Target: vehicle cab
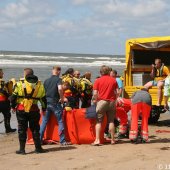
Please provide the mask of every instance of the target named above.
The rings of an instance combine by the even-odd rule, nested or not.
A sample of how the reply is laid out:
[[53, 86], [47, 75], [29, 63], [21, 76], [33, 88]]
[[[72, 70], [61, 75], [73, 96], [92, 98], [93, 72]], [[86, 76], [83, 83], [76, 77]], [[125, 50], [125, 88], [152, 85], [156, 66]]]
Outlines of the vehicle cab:
[[[136, 91], [140, 89], [148, 82], [152, 80], [152, 79], [150, 75], [152, 69], [151, 65], [154, 64], [156, 58], [160, 58], [166, 67], [170, 68], [170, 36], [166, 36], [168, 37], [155, 37], [143, 38], [131, 39], [126, 41], [126, 64], [124, 72], [124, 97], [126, 98], [130, 98], [132, 94]], [[157, 101], [157, 88], [158, 87], [154, 86], [148, 90], [152, 97], [152, 110], [150, 118], [150, 122], [153, 123], [157, 122], [164, 104], [164, 100], [162, 100], [160, 108], [156, 107]], [[163, 94], [163, 89], [162, 92]]]

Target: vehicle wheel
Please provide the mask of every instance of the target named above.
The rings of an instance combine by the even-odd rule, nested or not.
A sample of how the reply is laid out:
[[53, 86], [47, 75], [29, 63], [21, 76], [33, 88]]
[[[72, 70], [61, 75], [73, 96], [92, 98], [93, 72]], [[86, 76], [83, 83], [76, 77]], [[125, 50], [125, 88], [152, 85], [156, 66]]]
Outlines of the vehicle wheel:
[[154, 124], [158, 122], [160, 116], [160, 112], [159, 109], [152, 108], [148, 122], [150, 124]]

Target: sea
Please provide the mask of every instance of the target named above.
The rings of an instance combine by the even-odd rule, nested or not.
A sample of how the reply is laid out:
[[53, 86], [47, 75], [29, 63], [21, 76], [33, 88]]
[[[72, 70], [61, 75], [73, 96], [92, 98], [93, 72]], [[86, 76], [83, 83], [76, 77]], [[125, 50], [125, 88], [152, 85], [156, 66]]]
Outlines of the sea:
[[0, 51], [0, 68], [2, 68], [4, 72], [4, 78], [6, 81], [11, 79], [12, 78], [18, 79], [23, 76], [23, 69], [27, 67], [29, 67], [33, 68], [35, 75], [37, 75], [41, 81], [43, 81], [51, 75], [51, 73], [52, 67], [56, 65], [61, 66], [62, 72], [63, 73], [69, 68], [74, 68], [74, 70], [79, 70], [82, 76], [86, 71], [90, 71], [92, 74], [92, 82], [99, 74], [100, 66], [105, 65], [109, 66], [113, 69], [117, 70], [119, 75], [122, 75], [124, 67], [125, 67], [125, 56], [123, 55], [115, 55], [93, 54], [85, 54], [63, 53], [58, 53], [36, 52], [26, 52], [4, 51]]
[[[56, 66], [60, 66], [62, 70], [61, 74], [65, 72], [68, 68], [72, 68], [75, 70], [79, 70], [82, 76], [86, 71], [90, 71], [92, 74], [92, 82], [94, 82], [95, 78], [99, 76], [100, 75], [99, 71], [101, 66], [104, 65], [110, 66], [112, 69], [117, 70], [118, 74], [121, 76], [125, 67], [125, 56], [123, 55], [116, 55], [94, 54], [84, 54], [64, 53], [60, 53], [38, 52], [33, 52], [13, 51], [0, 51], [0, 68], [2, 68], [4, 73], [4, 78], [6, 82], [12, 78], [16, 78], [14, 79], [19, 80], [19, 78], [23, 77], [23, 69], [26, 68], [33, 68], [34, 72], [42, 82], [46, 79], [51, 76], [52, 67], [58, 65]], [[11, 126], [16, 128], [16, 119], [15, 115], [12, 114]], [[5, 132], [4, 131], [4, 126], [2, 122], [0, 125], [0, 134]], [[0, 116], [0, 121], [4, 119], [1, 113]]]

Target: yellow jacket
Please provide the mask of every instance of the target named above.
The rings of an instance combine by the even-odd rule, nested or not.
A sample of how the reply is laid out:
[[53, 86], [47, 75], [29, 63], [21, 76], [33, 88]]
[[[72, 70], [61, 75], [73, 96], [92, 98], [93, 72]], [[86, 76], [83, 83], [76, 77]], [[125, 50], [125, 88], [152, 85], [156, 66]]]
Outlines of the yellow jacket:
[[168, 67], [164, 66], [163, 65], [160, 69], [156, 69], [156, 75], [154, 80], [156, 81], [163, 80], [168, 76], [169, 72], [169, 71]]
[[71, 76], [71, 75], [68, 74], [61, 77], [62, 78], [62, 82], [68, 82], [69, 83], [71, 87], [71, 90], [74, 94], [75, 91], [79, 91], [80, 86], [79, 81], [77, 78]]
[[92, 94], [93, 87], [93, 83], [92, 85], [91, 81], [87, 80], [89, 79], [84, 78], [80, 79], [80, 88], [81, 90], [79, 91], [84, 92], [88, 94]]
[[[31, 104], [32, 105], [37, 105], [37, 102], [40, 101], [42, 108], [45, 109], [46, 107], [45, 90], [43, 85], [40, 80], [39, 82], [37, 77], [37, 80], [35, 80], [32, 82], [25, 79], [20, 81], [16, 83], [14, 90], [12, 94], [11, 101], [13, 109], [16, 105], [21, 104], [23, 104], [25, 108], [26, 107]], [[34, 78], [37, 76], [33, 77]]]

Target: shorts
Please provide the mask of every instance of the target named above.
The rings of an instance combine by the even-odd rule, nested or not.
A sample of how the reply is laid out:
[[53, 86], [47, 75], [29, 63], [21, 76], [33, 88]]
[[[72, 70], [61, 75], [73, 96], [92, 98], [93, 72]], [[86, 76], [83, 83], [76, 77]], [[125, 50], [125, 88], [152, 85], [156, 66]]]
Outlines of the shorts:
[[159, 80], [159, 81], [153, 80], [152, 82], [151, 80], [152, 86], [157, 86], [158, 82], [161, 81], [164, 82], [164, 80]]
[[105, 114], [107, 115], [107, 119], [108, 123], [114, 122], [114, 119], [116, 111], [116, 102], [114, 101], [109, 101], [101, 100], [97, 102], [96, 110], [97, 114], [97, 122], [100, 122], [100, 124], [103, 120]]

